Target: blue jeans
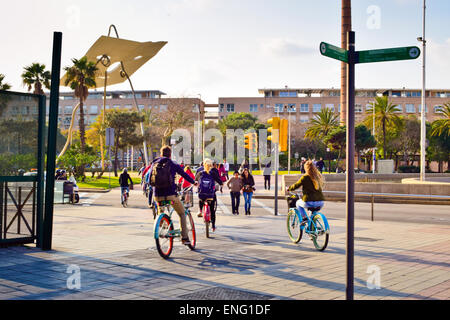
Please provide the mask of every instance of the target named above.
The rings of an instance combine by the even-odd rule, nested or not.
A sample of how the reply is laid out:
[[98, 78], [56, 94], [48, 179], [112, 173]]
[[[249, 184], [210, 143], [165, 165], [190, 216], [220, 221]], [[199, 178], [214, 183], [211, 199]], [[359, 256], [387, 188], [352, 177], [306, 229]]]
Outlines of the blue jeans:
[[305, 209], [312, 208], [322, 208], [324, 205], [324, 201], [311, 201], [305, 202], [301, 199], [297, 201], [296, 205], [299, 211], [302, 216], [302, 218], [307, 218], [307, 214]]
[[251, 202], [253, 194], [254, 193], [243, 192], [243, 194], [245, 202], [245, 212], [248, 212], [251, 208]]
[[129, 187], [121, 187], [121, 202], [122, 202], [124, 201], [123, 196], [124, 191], [126, 191], [128, 195], [129, 193], [129, 189], [130, 191]]

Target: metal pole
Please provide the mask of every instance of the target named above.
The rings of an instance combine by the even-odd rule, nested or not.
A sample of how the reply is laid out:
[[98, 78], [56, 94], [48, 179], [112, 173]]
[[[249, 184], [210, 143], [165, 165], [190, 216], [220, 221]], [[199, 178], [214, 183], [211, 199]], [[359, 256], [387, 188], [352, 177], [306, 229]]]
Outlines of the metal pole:
[[53, 40], [52, 72], [49, 115], [48, 134], [46, 180], [45, 201], [45, 207], [43, 223], [43, 229], [42, 250], [51, 250], [52, 246], [53, 209], [54, 203], [54, 191], [55, 181], [54, 177], [56, 161], [56, 138], [58, 118], [59, 98], [60, 73], [61, 67], [62, 32], [55, 32]]
[[423, 47], [422, 51], [423, 67], [422, 65], [423, 73], [422, 100], [421, 121], [421, 141], [420, 172], [420, 177], [421, 181], [426, 181], [426, 113], [425, 115], [426, 109], [426, 42], [425, 37], [426, 15], [426, 0], [423, 0], [423, 28], [422, 45]]
[[277, 216], [278, 216], [278, 182], [279, 164], [279, 143], [276, 143], [275, 146], [275, 164], [276, 168], [275, 175], [275, 196], [274, 211], [274, 215]]
[[288, 105], [288, 113], [289, 111], [288, 118], [288, 131], [289, 135], [288, 140], [288, 174], [290, 174], [291, 168], [291, 121], [291, 107], [292, 106]]
[[[374, 175], [376, 171], [376, 145], [373, 149], [373, 167], [372, 169]], [[375, 138], [376, 132], [375, 125], [375, 102], [373, 105], [373, 135]]]
[[346, 168], [346, 196], [347, 218], [347, 275], [346, 298], [348, 300], [354, 300], [354, 164], [355, 142], [355, 112], [354, 108], [355, 98], [355, 62], [357, 62], [357, 58], [355, 52], [355, 32], [351, 31], [348, 34], [348, 61], [347, 92], [347, 142], [346, 147], [347, 151]]

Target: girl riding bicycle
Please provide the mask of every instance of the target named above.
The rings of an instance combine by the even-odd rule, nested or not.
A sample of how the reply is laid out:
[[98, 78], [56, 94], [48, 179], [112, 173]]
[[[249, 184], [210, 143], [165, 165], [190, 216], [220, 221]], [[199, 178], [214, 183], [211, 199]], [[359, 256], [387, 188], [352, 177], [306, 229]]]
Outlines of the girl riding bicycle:
[[298, 182], [288, 188], [288, 191], [293, 191], [303, 186], [303, 198], [297, 201], [296, 205], [303, 218], [303, 222], [307, 220], [307, 215], [305, 209], [312, 208], [322, 208], [324, 205], [324, 201], [325, 199], [322, 192], [322, 189], [324, 185], [324, 181], [322, 176], [319, 171], [311, 160], [304, 163], [305, 174]]
[[[217, 171], [218, 170], [212, 170], [213, 166], [213, 162], [209, 159], [204, 160], [204, 171], [199, 172], [196, 176], [196, 179], [199, 183], [199, 187], [198, 191], [199, 195], [199, 204], [200, 212], [199, 217], [202, 217], [202, 210], [207, 199], [215, 199], [215, 192], [217, 191], [215, 187], [215, 183], [217, 183], [222, 187], [223, 183]], [[215, 224], [216, 220], [215, 203], [213, 203], [217, 200], [212, 200], [210, 204], [211, 218], [212, 228], [213, 232], [217, 229]]]

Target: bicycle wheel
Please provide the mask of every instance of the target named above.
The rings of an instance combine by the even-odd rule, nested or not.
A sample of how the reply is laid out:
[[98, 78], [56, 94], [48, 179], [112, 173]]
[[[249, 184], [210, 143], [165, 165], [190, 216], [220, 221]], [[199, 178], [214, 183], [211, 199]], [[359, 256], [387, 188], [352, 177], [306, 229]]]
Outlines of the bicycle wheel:
[[204, 217], [205, 225], [206, 238], [209, 238], [209, 234], [210, 216], [210, 212], [209, 205], [205, 203], [204, 207], [203, 208], [203, 213]]
[[122, 204], [124, 208], [127, 208], [128, 204], [128, 199], [126, 195], [123, 196], [123, 200]]
[[214, 207], [214, 212], [217, 212], [218, 203], [217, 198], [217, 196], [215, 196]]
[[158, 208], [156, 202], [153, 204], [152, 211], [154, 219], [156, 219], [156, 218], [158, 214]]
[[172, 252], [173, 248], [173, 243], [174, 237], [169, 233], [173, 232], [174, 228], [170, 221], [169, 216], [164, 215], [158, 220], [157, 224], [158, 229], [156, 233], [155, 232], [155, 237], [156, 245], [158, 252], [162, 258], [167, 259], [169, 258]]
[[287, 217], [287, 226], [288, 234], [293, 243], [299, 243], [302, 238], [303, 232], [303, 231], [300, 227], [300, 220], [298, 214], [295, 210], [290, 210]]
[[191, 250], [195, 250], [196, 244], [196, 233], [194, 221], [190, 212], [188, 210], [186, 215], [187, 217], [187, 224], [190, 241], [191, 245], [190, 243], [189, 247]]
[[311, 226], [313, 233], [313, 242], [316, 249], [320, 251], [324, 251], [326, 248], [328, 244], [329, 238], [329, 230], [327, 230], [326, 224], [322, 216], [323, 215], [317, 215], [313, 218], [313, 222]]

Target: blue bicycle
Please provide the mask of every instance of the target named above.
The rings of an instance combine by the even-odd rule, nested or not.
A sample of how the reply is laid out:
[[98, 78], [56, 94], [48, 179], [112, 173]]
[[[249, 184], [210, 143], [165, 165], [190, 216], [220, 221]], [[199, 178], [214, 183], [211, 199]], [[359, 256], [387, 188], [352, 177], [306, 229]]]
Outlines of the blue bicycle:
[[287, 198], [289, 210], [287, 218], [287, 224], [288, 234], [291, 240], [295, 243], [299, 243], [301, 240], [304, 232], [308, 235], [313, 242], [316, 249], [320, 251], [324, 251], [328, 245], [330, 232], [329, 224], [327, 219], [323, 214], [319, 212], [321, 208], [305, 208], [311, 213], [307, 215], [307, 220], [303, 221], [301, 214], [296, 205], [297, 201], [300, 199], [298, 194], [290, 192]]

